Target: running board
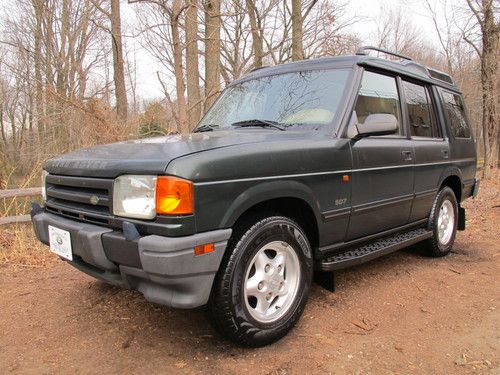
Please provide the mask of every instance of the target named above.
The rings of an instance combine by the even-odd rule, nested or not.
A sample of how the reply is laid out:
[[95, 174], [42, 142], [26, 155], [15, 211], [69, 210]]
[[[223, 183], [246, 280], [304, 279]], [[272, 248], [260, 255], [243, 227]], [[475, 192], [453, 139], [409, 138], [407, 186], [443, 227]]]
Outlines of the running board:
[[404, 232], [399, 233], [376, 240], [370, 243], [359, 246], [360, 247], [351, 248], [346, 251], [325, 257], [317, 263], [317, 270], [329, 272], [350, 267], [364, 263], [379, 257], [393, 252], [412, 245], [428, 238], [432, 237], [432, 232], [423, 228], [419, 228]]

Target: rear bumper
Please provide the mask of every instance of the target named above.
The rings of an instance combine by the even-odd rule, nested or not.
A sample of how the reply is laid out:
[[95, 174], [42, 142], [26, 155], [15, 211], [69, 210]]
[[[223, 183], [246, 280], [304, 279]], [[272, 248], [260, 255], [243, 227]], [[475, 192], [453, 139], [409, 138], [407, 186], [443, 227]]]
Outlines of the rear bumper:
[[[32, 219], [34, 230], [39, 240], [45, 244], [49, 245], [48, 226], [50, 225], [70, 232], [74, 260], [67, 262], [78, 269], [96, 278], [115, 285], [140, 291], [147, 300], [164, 305], [181, 308], [192, 308], [204, 305], [208, 300], [215, 275], [219, 267], [232, 229], [219, 230], [182, 237], [167, 237], [155, 235], [144, 236], [133, 240], [127, 240], [122, 233], [111, 229], [64, 218], [44, 211], [39, 208], [32, 211]], [[194, 257], [194, 246], [213, 242], [216, 248], [213, 252]]]

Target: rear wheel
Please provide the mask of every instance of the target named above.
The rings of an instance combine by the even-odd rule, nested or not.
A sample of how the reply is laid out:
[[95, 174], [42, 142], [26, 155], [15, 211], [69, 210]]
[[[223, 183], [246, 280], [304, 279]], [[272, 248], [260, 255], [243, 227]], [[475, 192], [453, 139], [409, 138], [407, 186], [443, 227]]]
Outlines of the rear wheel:
[[312, 279], [312, 253], [308, 240], [299, 225], [289, 218], [278, 216], [270, 216], [236, 230], [229, 245], [219, 272], [216, 277], [208, 307], [209, 318], [214, 328], [227, 338], [245, 345], [260, 346], [276, 341], [287, 333], [300, 317], [307, 299]]
[[429, 220], [429, 228], [433, 233], [432, 237], [428, 240], [427, 245], [429, 255], [436, 257], [445, 256], [451, 251], [455, 239], [458, 220], [458, 202], [452, 189], [448, 187], [444, 187], [437, 195], [433, 204]]

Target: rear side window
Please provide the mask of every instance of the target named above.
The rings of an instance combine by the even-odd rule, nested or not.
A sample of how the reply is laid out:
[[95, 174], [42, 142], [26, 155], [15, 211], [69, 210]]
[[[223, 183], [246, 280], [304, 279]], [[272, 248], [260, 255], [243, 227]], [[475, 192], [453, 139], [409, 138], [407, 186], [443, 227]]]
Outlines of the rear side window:
[[[366, 118], [371, 114], [393, 114], [397, 119], [399, 124], [401, 124], [401, 120], [400, 101], [395, 77], [387, 76], [367, 71], [365, 71], [363, 77], [355, 109], [358, 123], [363, 124]], [[401, 134], [401, 128], [399, 125], [397, 134]]]
[[446, 113], [451, 134], [456, 138], [470, 138], [471, 135], [470, 128], [466, 120], [464, 107], [462, 99], [460, 95], [446, 91], [442, 91], [443, 100], [445, 113]]
[[428, 89], [424, 86], [404, 81], [403, 83], [406, 104], [407, 106], [412, 136], [421, 137], [438, 138], [440, 135], [434, 119], [431, 100]]

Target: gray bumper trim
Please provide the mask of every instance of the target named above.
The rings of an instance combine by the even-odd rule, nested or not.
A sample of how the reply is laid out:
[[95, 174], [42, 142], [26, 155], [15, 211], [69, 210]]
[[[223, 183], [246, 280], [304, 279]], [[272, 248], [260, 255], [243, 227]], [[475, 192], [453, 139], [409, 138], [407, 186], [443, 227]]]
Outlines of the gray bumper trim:
[[106, 258], [102, 245], [101, 235], [112, 231], [111, 229], [85, 223], [78, 222], [45, 212], [41, 212], [33, 216], [32, 220], [35, 232], [39, 240], [45, 244], [49, 245], [48, 228], [49, 225], [66, 230], [70, 232], [73, 253], [81, 257], [87, 263], [105, 270], [117, 270], [117, 266]]
[[[101, 239], [102, 234], [113, 231], [110, 229], [66, 219], [59, 216], [44, 212], [40, 212], [33, 215], [33, 226], [39, 240], [48, 245], [48, 225], [52, 225], [70, 232], [72, 240], [73, 252], [80, 257], [69, 263], [78, 269], [94, 277], [114, 285], [120, 286], [137, 290], [144, 294], [147, 300], [164, 305], [182, 308], [192, 308], [204, 305], [208, 300], [215, 275], [219, 267], [232, 231], [228, 229], [219, 230], [182, 237], [166, 237], [155, 235], [151, 235], [139, 238], [138, 243], [139, 255], [143, 269], [114, 264], [107, 259]], [[213, 242], [215, 247], [213, 252], [198, 256], [194, 256], [194, 246]]]

